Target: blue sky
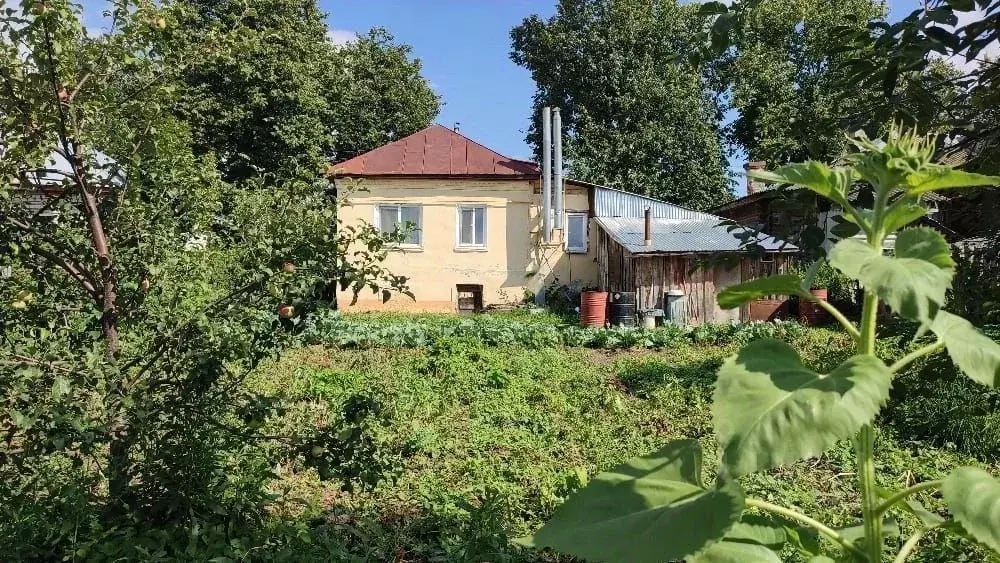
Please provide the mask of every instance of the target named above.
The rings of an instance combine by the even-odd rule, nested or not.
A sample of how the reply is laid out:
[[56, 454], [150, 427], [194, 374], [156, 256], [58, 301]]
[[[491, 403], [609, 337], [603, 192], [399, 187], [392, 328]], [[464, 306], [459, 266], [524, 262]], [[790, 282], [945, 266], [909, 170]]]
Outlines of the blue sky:
[[[554, 14], [555, 0], [318, 0], [326, 13], [333, 40], [343, 40], [374, 27], [385, 27], [401, 42], [413, 46], [413, 56], [422, 60], [424, 75], [444, 102], [437, 122], [450, 127], [459, 122], [464, 134], [508, 156], [528, 158], [532, 152], [524, 140], [529, 123], [534, 86], [528, 71], [516, 66], [509, 58], [510, 46], [509, 31], [529, 15], [536, 14], [546, 18]], [[894, 20], [906, 15], [918, 6], [919, 0], [889, 0], [890, 19]], [[93, 25], [99, 21], [99, 13], [105, 3], [97, 0], [84, 0], [87, 24]], [[738, 154], [730, 163], [734, 171], [742, 171], [743, 160]], [[742, 189], [741, 182], [737, 182], [737, 191]]]
[[[337, 41], [379, 25], [389, 29], [399, 41], [413, 46], [413, 55], [423, 62], [423, 73], [444, 101], [438, 122], [449, 127], [460, 122], [462, 133], [510, 157], [530, 158], [532, 153], [524, 139], [529, 123], [534, 85], [528, 71], [517, 66], [511, 61], [509, 31], [532, 13], [548, 19], [554, 12], [556, 0], [320, 0], [321, 7], [328, 13], [328, 23]], [[890, 19], [900, 19], [918, 7], [919, 0], [889, 0]], [[736, 154], [729, 163], [734, 172], [741, 172], [745, 157]], [[737, 191], [745, 191], [739, 180], [736, 185]]]

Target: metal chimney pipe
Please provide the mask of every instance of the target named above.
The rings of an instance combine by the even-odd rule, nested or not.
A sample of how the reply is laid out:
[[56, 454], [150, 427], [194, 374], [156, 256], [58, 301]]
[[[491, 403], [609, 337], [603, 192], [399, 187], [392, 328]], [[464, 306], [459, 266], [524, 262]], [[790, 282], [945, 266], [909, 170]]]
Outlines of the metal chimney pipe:
[[644, 236], [644, 246], [648, 247], [652, 247], [652, 212], [651, 207], [646, 207], [644, 217], [645, 221]]
[[551, 108], [547, 106], [542, 109], [542, 224], [543, 242], [548, 243], [551, 239], [551, 234], [552, 174], [551, 135], [552, 131], [551, 122]]
[[554, 196], [555, 228], [560, 229], [564, 229], [564, 193], [563, 170], [562, 139], [562, 126], [560, 108], [556, 107], [552, 111], [552, 130], [554, 149], [553, 184]]

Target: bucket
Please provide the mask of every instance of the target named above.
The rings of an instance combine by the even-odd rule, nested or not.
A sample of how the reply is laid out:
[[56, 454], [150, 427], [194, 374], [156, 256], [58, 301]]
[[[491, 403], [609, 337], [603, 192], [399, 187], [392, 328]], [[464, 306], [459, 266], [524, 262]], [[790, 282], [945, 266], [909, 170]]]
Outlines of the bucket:
[[643, 311], [642, 316], [642, 327], [645, 329], [654, 329], [656, 326], [656, 317], [661, 315], [663, 313], [659, 310], [652, 309]]
[[600, 291], [582, 291], [581, 296], [580, 323], [585, 327], [604, 327], [606, 319], [606, 310], [608, 298], [608, 293]]
[[677, 325], [682, 325], [687, 324], [687, 315], [685, 294], [682, 290], [676, 289], [667, 291], [664, 295], [664, 299], [665, 319]]

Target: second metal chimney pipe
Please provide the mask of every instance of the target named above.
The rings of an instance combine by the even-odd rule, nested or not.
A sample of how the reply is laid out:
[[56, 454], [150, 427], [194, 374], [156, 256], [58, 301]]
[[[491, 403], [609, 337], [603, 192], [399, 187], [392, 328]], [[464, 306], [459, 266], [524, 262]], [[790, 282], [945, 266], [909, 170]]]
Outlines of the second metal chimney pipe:
[[562, 128], [560, 108], [556, 107], [552, 111], [552, 130], [554, 149], [553, 182], [554, 198], [555, 228], [562, 229], [564, 220], [564, 193], [563, 170], [562, 139]]
[[550, 243], [551, 235], [552, 176], [551, 171], [552, 165], [551, 144], [552, 146], [551, 108], [547, 106], [542, 109], [542, 236], [543, 242]]
[[646, 207], [645, 212], [644, 244], [644, 246], [648, 247], [652, 246], [652, 212], [651, 207]]

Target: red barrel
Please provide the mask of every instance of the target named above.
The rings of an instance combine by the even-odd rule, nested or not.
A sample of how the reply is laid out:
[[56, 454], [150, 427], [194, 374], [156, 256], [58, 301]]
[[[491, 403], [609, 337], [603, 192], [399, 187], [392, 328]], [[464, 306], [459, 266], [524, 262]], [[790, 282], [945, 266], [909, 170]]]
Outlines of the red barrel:
[[[821, 324], [827, 320], [827, 315], [826, 311], [816, 304], [811, 301], [804, 299], [800, 299], [798, 304], [799, 312], [799, 318], [801, 323], [809, 326]], [[810, 293], [819, 299], [824, 301], [828, 299], [828, 293], [827, 289], [811, 289]]]
[[580, 321], [582, 326], [589, 327], [604, 327], [606, 320], [606, 310], [608, 298], [608, 293], [600, 291], [583, 291], [581, 295]]

